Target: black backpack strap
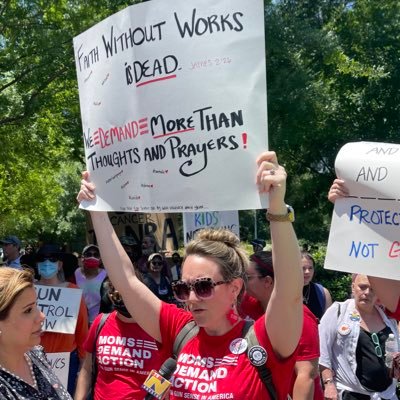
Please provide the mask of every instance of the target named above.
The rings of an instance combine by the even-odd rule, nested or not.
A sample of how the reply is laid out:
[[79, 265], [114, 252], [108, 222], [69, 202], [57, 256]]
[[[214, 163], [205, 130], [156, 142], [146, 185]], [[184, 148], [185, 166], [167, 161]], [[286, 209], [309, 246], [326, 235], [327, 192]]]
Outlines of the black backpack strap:
[[189, 340], [197, 335], [199, 331], [199, 327], [196, 325], [195, 321], [191, 321], [189, 322], [183, 326], [181, 330], [178, 334], [174, 342], [173, 347], [173, 357], [176, 359], [184, 346]]
[[[272, 379], [272, 375], [271, 370], [267, 367], [266, 363], [259, 366], [254, 366], [258, 371], [260, 378], [264, 384], [269, 394], [271, 400], [276, 400], [277, 396], [275, 388]], [[254, 325], [253, 327], [254, 322], [246, 320], [244, 325], [243, 332], [244, 333], [243, 337], [247, 339], [248, 345], [246, 353], [248, 356], [248, 351], [255, 346], [260, 346], [254, 330]]]
[[99, 323], [96, 329], [96, 332], [94, 340], [93, 350], [92, 355], [92, 363], [91, 384], [92, 391], [94, 388], [94, 386], [97, 376], [98, 368], [97, 370], [96, 354], [97, 350], [96, 349], [97, 339], [101, 330], [103, 327], [107, 319], [110, 315], [110, 313], [103, 313]]

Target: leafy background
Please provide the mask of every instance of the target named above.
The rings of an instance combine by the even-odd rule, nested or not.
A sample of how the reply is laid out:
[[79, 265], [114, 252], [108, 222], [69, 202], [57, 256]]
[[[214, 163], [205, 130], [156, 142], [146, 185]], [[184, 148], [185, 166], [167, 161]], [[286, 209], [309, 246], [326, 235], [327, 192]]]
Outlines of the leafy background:
[[[347, 294], [349, 279], [346, 275], [322, 270], [332, 208], [325, 196], [334, 177], [334, 159], [341, 146], [347, 142], [360, 140], [399, 143], [400, 27], [400, 3], [395, 1], [379, 2], [364, 0], [347, 1], [341, 0], [276, 0], [265, 2], [269, 147], [277, 152], [289, 175], [287, 202], [295, 207], [297, 220], [295, 226], [300, 242], [310, 244], [318, 261], [318, 278], [339, 298]], [[101, 0], [71, 0], [37, 1], [4, 0], [0, 4], [0, 237], [13, 232], [26, 241], [54, 240], [79, 250], [85, 241], [85, 214], [77, 209], [75, 197], [84, 164], [78, 94], [72, 43], [72, 38], [109, 15], [139, 1]], [[242, 240], [250, 240], [254, 235], [254, 211], [243, 211], [240, 215]], [[269, 238], [263, 211], [259, 209], [257, 216], [258, 237]]]

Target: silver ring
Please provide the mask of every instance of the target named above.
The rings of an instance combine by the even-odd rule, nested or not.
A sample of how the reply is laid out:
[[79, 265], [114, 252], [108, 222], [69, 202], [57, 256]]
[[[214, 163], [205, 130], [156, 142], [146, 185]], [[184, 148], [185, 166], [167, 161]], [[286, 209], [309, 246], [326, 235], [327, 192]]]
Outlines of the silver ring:
[[275, 175], [276, 174], [276, 170], [275, 169], [271, 169], [270, 171], [269, 169], [269, 174], [271, 175]]

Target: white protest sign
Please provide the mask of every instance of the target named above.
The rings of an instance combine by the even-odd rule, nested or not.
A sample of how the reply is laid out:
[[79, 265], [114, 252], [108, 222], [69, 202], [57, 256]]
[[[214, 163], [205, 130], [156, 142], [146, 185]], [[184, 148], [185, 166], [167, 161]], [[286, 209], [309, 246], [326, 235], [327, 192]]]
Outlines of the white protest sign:
[[81, 289], [51, 286], [39, 285], [35, 285], [37, 296], [37, 301], [39, 309], [45, 314], [46, 318], [43, 325], [43, 330], [46, 331], [73, 334], [75, 331], [82, 293]]
[[342, 147], [337, 156], [335, 164], [337, 176], [345, 181], [346, 186], [349, 190], [349, 197], [337, 200], [335, 204], [331, 226], [324, 268], [400, 280], [400, 145], [386, 143], [358, 142], [349, 143]]
[[196, 233], [200, 230], [206, 228], [224, 228], [228, 229], [234, 233], [240, 238], [239, 227], [239, 218], [238, 211], [213, 211], [209, 212], [187, 213], [183, 214], [184, 241], [185, 245], [194, 238]]
[[74, 38], [74, 46], [87, 168], [96, 187], [97, 201], [83, 204], [83, 208], [94, 210], [142, 212], [191, 212], [201, 210], [231, 210], [261, 208], [267, 207], [265, 195], [260, 196], [255, 184], [256, 158], [267, 147], [266, 80], [264, 28], [264, 5], [262, 0], [175, 0], [171, 3], [163, 0], [154, 1], [133, 5], [111, 16]]
[[48, 360], [51, 366], [53, 371], [57, 376], [60, 381], [65, 388], [69, 387], [68, 386], [69, 362], [70, 364], [70, 353], [66, 352], [61, 353], [46, 353], [47, 360]]

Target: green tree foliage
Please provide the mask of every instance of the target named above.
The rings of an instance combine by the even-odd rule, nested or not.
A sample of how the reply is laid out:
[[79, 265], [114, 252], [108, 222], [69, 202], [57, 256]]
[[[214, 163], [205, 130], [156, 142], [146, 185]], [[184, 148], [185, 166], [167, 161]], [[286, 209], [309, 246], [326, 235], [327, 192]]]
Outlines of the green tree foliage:
[[83, 150], [78, 95], [72, 43], [72, 38], [109, 15], [133, 3], [125, 1], [72, 1], [60, 0], [50, 2], [34, 0], [27, 2], [16, 0], [6, 0], [0, 4], [0, 202], [0, 234], [17, 233], [24, 239], [35, 240], [43, 237], [61, 241], [84, 237], [83, 216], [76, 209], [75, 195], [79, 180], [79, 173], [83, 167]]
[[334, 159], [341, 146], [348, 142], [361, 140], [388, 142], [398, 142], [399, 120], [399, 58], [400, 43], [398, 39], [400, 15], [398, 2], [373, 2], [366, 0], [349, 1], [339, 0], [324, 0], [306, 1], [285, 0], [271, 3], [266, 8], [267, 59], [269, 126], [271, 148], [277, 150], [289, 173], [290, 178], [288, 199], [297, 211], [296, 230], [299, 236], [312, 241], [326, 240], [329, 227], [331, 207], [325, 197], [334, 176]]
[[[297, 219], [295, 226], [298, 236], [312, 242], [326, 241], [332, 207], [325, 198], [334, 176], [334, 159], [341, 146], [350, 141], [366, 140], [398, 142], [400, 96], [399, 61], [400, 4], [394, 1], [346, 0], [265, 0], [269, 130], [270, 147], [277, 151], [289, 174], [288, 202], [295, 207]], [[80, 171], [83, 167], [83, 150], [78, 95], [72, 41], [74, 37], [111, 14], [135, 2], [116, 0], [77, 0], [31, 1], [4, 0], [0, 5], [0, 234], [16, 233], [25, 238], [34, 239], [40, 236], [52, 235], [61, 240], [83, 237], [83, 224], [74, 199]], [[250, 240], [254, 235], [254, 216], [252, 212], [242, 212], [241, 216], [242, 238]], [[258, 235], [266, 239], [268, 234], [263, 211], [257, 211]]]

